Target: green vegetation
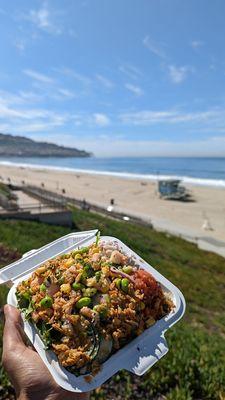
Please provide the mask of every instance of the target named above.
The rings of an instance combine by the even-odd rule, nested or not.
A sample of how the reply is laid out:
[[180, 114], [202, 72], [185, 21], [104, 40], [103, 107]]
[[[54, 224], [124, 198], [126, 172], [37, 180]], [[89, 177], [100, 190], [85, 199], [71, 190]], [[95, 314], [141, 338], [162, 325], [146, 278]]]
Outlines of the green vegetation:
[[0, 194], [1, 194], [9, 200], [15, 197], [12, 196], [12, 194], [10, 190], [7, 185], [6, 185], [2, 183], [0, 183]]
[[[181, 239], [157, 232], [149, 228], [117, 221], [91, 213], [83, 211], [74, 210], [74, 219], [76, 226], [76, 230], [100, 229], [103, 235], [115, 236], [123, 241], [181, 289], [186, 299], [187, 309], [184, 319], [165, 334], [171, 351], [143, 376], [139, 377], [124, 371], [117, 374], [92, 394], [91, 399], [96, 400], [142, 399], [167, 400], [216, 399], [221, 400], [225, 399], [225, 269], [224, 259], [214, 254], [201, 251], [196, 246]], [[33, 248], [37, 248], [69, 232], [69, 229], [30, 222], [3, 221], [0, 225], [0, 235], [2, 243], [12, 249], [17, 249], [21, 254]], [[0, 370], [0, 380], [6, 394], [9, 387], [7, 379], [2, 370]], [[5, 302], [6, 288], [0, 288], [0, 295], [1, 305]], [[4, 258], [0, 265], [6, 264], [8, 259]]]
[[15, 136], [8, 134], [4, 134], [0, 133], [0, 156], [8, 157], [6, 156], [29, 157], [41, 157], [39, 156], [46, 157], [52, 156], [59, 157], [89, 157], [91, 154], [83, 150], [79, 150], [75, 148], [67, 147], [63, 146], [59, 146], [53, 143], [43, 142], [37, 142], [33, 140], [26, 137], [19, 136]]

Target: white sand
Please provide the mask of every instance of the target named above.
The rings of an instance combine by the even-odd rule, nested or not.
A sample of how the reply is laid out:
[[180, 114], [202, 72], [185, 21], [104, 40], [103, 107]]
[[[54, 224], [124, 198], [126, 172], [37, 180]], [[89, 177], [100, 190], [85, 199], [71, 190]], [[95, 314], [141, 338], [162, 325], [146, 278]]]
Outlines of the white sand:
[[[0, 176], [7, 182], [7, 178], [10, 178], [13, 183], [21, 184], [22, 180], [27, 184], [32, 184], [41, 187], [41, 183], [44, 183], [46, 189], [61, 193], [64, 188], [67, 195], [78, 199], [85, 199], [91, 203], [98, 204], [105, 207], [109, 205], [111, 197], [115, 199], [115, 210], [138, 216], [152, 221], [156, 227], [168, 228], [169, 231], [185, 232], [196, 237], [206, 236], [225, 241], [225, 189], [221, 188], [197, 186], [186, 185], [193, 197], [194, 202], [188, 202], [165, 200], [159, 198], [157, 192], [157, 184], [148, 180], [126, 179], [116, 177], [90, 174], [42, 169], [29, 168], [0, 165]], [[214, 230], [208, 231], [203, 229], [202, 226], [206, 218]]]

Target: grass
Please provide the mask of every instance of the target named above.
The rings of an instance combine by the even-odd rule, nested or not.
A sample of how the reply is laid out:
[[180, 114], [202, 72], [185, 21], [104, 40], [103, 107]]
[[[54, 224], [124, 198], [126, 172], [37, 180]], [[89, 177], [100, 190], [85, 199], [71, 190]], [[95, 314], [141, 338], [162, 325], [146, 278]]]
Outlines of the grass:
[[7, 185], [6, 185], [2, 183], [0, 183], [0, 193], [3, 195], [9, 200], [13, 198], [12, 195], [11, 191], [10, 190]]
[[[115, 236], [124, 242], [181, 289], [186, 299], [187, 305], [187, 311], [182, 321], [165, 334], [171, 351], [141, 378], [124, 371], [118, 373], [91, 395], [92, 400], [115, 399], [113, 400], [128, 399], [180, 400], [199, 399], [225, 400], [225, 288], [224, 259], [214, 254], [201, 251], [196, 246], [181, 239], [157, 232], [149, 228], [117, 221], [84, 211], [74, 210], [74, 219], [76, 226], [76, 230], [100, 229], [103, 235]], [[0, 237], [4, 245], [21, 253], [41, 246], [69, 232], [70, 229], [31, 222], [13, 221], [3, 221], [0, 225]], [[1, 288], [0, 293], [0, 300], [2, 304], [5, 300], [6, 290]], [[8, 381], [2, 371], [2, 385], [7, 389]]]

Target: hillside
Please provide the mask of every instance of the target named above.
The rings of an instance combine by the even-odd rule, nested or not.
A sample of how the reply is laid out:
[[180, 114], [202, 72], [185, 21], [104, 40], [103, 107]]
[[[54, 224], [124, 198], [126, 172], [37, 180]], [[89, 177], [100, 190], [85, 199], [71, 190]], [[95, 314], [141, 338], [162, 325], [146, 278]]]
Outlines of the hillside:
[[31, 139], [24, 137], [5, 134], [0, 133], [0, 156], [6, 156], [29, 157], [89, 157], [91, 154], [83, 150], [79, 150], [75, 148], [66, 147], [57, 145], [52, 143], [42, 142], [37, 142]]
[[[91, 400], [136, 400], [140, 399], [151, 400], [221, 400], [225, 399], [225, 291], [224, 259], [212, 253], [202, 251], [193, 244], [172, 236], [157, 232], [150, 228], [124, 222], [117, 221], [92, 213], [73, 209], [75, 230], [84, 230], [99, 228], [103, 234], [117, 237], [123, 241], [147, 261], [154, 266], [181, 289], [186, 299], [187, 307], [184, 318], [165, 334], [171, 351], [143, 376], [137, 376], [126, 371], [121, 371], [92, 393]], [[0, 249], [0, 266], [7, 264], [25, 252], [33, 248], [37, 248], [71, 231], [66, 228], [24, 221], [2, 221], [0, 225], [0, 234], [2, 245]], [[13, 390], [0, 364], [0, 400], [14, 399]], [[7, 288], [0, 286], [0, 306], [4, 304], [6, 299]], [[0, 322], [0, 354], [2, 345], [1, 338], [2, 326]]]

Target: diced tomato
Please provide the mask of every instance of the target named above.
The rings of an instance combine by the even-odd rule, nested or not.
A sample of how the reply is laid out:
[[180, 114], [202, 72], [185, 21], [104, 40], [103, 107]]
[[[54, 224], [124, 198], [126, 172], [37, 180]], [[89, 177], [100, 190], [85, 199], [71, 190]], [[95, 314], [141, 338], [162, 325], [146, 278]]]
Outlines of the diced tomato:
[[146, 297], [150, 297], [151, 298], [158, 294], [160, 288], [157, 282], [153, 276], [151, 274], [144, 270], [140, 269], [141, 270], [137, 270], [134, 275], [135, 285], [137, 289], [139, 289], [144, 293]]

